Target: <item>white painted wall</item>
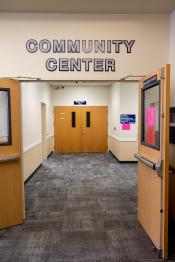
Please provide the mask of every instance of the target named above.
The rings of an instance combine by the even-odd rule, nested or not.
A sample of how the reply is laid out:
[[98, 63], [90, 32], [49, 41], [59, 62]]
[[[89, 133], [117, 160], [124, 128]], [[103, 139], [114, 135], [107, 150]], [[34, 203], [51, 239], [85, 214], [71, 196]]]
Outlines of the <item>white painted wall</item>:
[[[115, 83], [111, 86], [110, 91], [110, 96], [109, 117], [109, 134], [114, 136], [117, 138], [122, 141], [137, 141], [138, 129], [138, 83], [128, 82], [124, 83], [120, 82], [122, 83]], [[135, 114], [136, 116], [136, 124], [131, 124], [131, 130], [124, 131], [122, 130], [122, 126], [120, 123], [120, 114]]]
[[136, 124], [131, 124], [131, 130], [127, 131], [123, 131], [120, 124], [120, 138], [131, 138], [137, 140], [138, 130], [138, 83], [121, 83], [120, 95], [121, 99], [120, 108], [120, 114], [135, 114], [136, 116]]
[[76, 85], [71, 86], [67, 86], [66, 85], [64, 89], [60, 89], [54, 90], [56, 89], [52, 88], [52, 105], [55, 106], [72, 106], [74, 105], [74, 101], [87, 101], [87, 106], [108, 106], [109, 102], [109, 86], [105, 86], [101, 85], [101, 86], [97, 85], [99, 86], [94, 85], [82, 85], [84, 86], [79, 85], [75, 86]]
[[112, 135], [116, 137], [120, 137], [120, 83], [113, 83], [110, 88], [110, 94], [109, 111], [109, 125], [108, 130], [110, 135]]
[[53, 135], [53, 110], [51, 102], [51, 91], [50, 87], [48, 83], [40, 82], [23, 82], [22, 84], [21, 82], [22, 102], [22, 116], [23, 122], [22, 120], [23, 136], [23, 143], [24, 151], [26, 151], [31, 146], [36, 144], [40, 142], [41, 143], [42, 136], [41, 123], [41, 104], [42, 102], [46, 104], [47, 124], [47, 136], [49, 136]]
[[[141, 14], [136, 15], [98, 14], [58, 14], [6, 13], [1, 13], [0, 18], [0, 30], [1, 34], [0, 49], [0, 76], [10, 77], [15, 76], [24, 76], [39, 77], [43, 79], [70, 80], [115, 80], [130, 74], [139, 74], [144, 75], [167, 63], [169, 59], [169, 15], [155, 15], [157, 14], [147, 15]], [[47, 38], [50, 40], [55, 39], [64, 39], [107, 40], [120, 39], [135, 40], [132, 54], [127, 54], [126, 48], [122, 47], [120, 54], [105, 54], [101, 53], [95, 54], [67, 54], [41, 53], [31, 54], [26, 51], [26, 41], [32, 38], [39, 40]], [[107, 58], [112, 58], [116, 60], [116, 72], [58, 72], [48, 72], [45, 67], [45, 61], [51, 57], [57, 58], [64, 57]]]

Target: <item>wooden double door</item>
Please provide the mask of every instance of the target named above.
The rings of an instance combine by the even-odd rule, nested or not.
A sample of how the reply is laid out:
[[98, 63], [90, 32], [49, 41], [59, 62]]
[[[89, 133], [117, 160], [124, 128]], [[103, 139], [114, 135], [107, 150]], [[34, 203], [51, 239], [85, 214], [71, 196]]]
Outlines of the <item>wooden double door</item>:
[[55, 148], [55, 153], [65, 153], [96, 152], [106, 152], [108, 148], [107, 128], [108, 128], [108, 108], [105, 106], [56, 106], [54, 110], [54, 114]]

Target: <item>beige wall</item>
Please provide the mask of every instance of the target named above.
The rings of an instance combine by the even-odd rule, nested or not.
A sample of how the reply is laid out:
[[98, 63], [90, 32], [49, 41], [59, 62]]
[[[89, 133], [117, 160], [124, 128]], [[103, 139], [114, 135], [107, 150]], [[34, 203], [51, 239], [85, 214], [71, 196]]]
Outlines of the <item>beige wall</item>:
[[23, 152], [23, 173], [24, 181], [26, 181], [31, 175], [40, 165], [42, 162], [42, 145], [41, 143], [37, 145], [29, 150], [25, 152]]
[[137, 153], [138, 149], [138, 147], [137, 142], [133, 141], [121, 141], [115, 137], [111, 135], [110, 134], [108, 139], [109, 145], [109, 149], [113, 154], [119, 161], [136, 161], [134, 154]]
[[54, 149], [54, 136], [51, 136], [47, 138], [47, 156], [49, 156], [49, 155]]
[[22, 102], [22, 118], [23, 140], [23, 168], [24, 180], [30, 177], [30, 176], [35, 170], [42, 162], [42, 140], [41, 117], [41, 103], [46, 103], [46, 119], [47, 127], [46, 125], [47, 149], [47, 155], [53, 150], [53, 109], [51, 103], [51, 91], [50, 87], [48, 83], [42, 83], [38, 82], [32, 83], [31, 82], [25, 83], [24, 82], [21, 84]]
[[[109, 150], [121, 161], [136, 161], [133, 155], [137, 152], [137, 148], [138, 122], [138, 83], [128, 82], [124, 83], [113, 83], [110, 89], [109, 117]], [[120, 114], [136, 114], [136, 123], [131, 125], [131, 129], [126, 131], [122, 130], [122, 126], [120, 123]]]
[[[170, 50], [170, 62], [174, 65], [175, 60], [174, 53], [175, 38], [174, 37], [174, 19], [175, 14], [171, 14], [171, 27], [169, 31], [169, 15], [142, 15], [144, 14], [137, 15], [81, 14], [46, 14], [2, 13], [0, 17], [0, 30], [1, 34], [0, 49], [0, 76], [10, 77], [15, 76], [21, 76], [40, 77], [41, 79], [74, 80], [116, 80], [129, 74], [144, 75], [161, 66], [169, 61], [169, 48]], [[31, 38], [38, 40], [46, 38], [50, 40], [55, 39], [65, 39], [106, 40], [125, 39], [129, 40], [133, 39], [136, 41], [133, 47], [132, 54], [127, 54], [126, 49], [122, 47], [120, 54], [83, 54], [62, 54], [61, 57], [86, 58], [113, 58], [116, 62], [116, 72], [100, 72], [96, 73], [92, 72], [48, 72], [45, 67], [45, 62], [47, 58], [52, 57], [58, 59], [61, 55], [52, 53], [46, 54], [39, 53], [33, 54], [29, 54], [25, 49], [26, 41]], [[41, 126], [37, 124], [40, 119], [40, 110], [37, 101], [46, 103], [49, 102], [40, 97], [38, 89], [32, 85], [29, 89], [29, 84], [25, 83], [22, 87], [23, 129], [23, 141], [25, 154], [37, 146], [41, 143]], [[110, 127], [110, 134], [114, 137], [119, 138], [120, 142], [135, 142], [137, 126], [136, 124], [131, 133], [128, 133], [127, 137], [123, 136], [120, 129], [115, 133]], [[47, 129], [47, 137], [53, 137], [53, 119], [48, 118]], [[119, 126], [118, 120], [115, 119], [115, 109], [110, 117], [112, 126]], [[50, 97], [49, 89], [44, 87], [45, 83], [42, 83], [44, 92], [46, 97]], [[174, 66], [172, 68], [172, 89], [173, 91], [175, 81], [174, 72]], [[171, 103], [174, 105], [173, 94]], [[121, 97], [123, 92], [121, 88], [120, 93]], [[36, 92], [31, 91], [36, 88]], [[126, 97], [126, 94], [122, 95]]]
[[[138, 15], [92, 14], [47, 14], [1, 13], [0, 18], [0, 30], [1, 34], [0, 49], [0, 76], [10, 77], [15, 76], [22, 76], [39, 77], [43, 79], [78, 80], [115, 80], [130, 74], [139, 74], [143, 75], [168, 62], [169, 40], [169, 15]], [[122, 47], [120, 54], [67, 54], [53, 54], [55, 53], [43, 54], [40, 53], [34, 54], [27, 53], [25, 46], [27, 40], [32, 38], [39, 40], [46, 38], [50, 40], [55, 39], [83, 39], [87, 40], [92, 39], [103, 40], [135, 40], [132, 54], [127, 54], [126, 48]], [[116, 61], [116, 72], [57, 72], [48, 72], [45, 67], [45, 62], [47, 58], [52, 57], [58, 58], [61, 57], [79, 57], [114, 58]]]
[[87, 101], [87, 106], [108, 106], [109, 104], [109, 86], [100, 84], [96, 85], [95, 83], [90, 85], [89, 84], [79, 85], [73, 85], [68, 86], [66, 85], [64, 89], [60, 89], [54, 90], [56, 89], [52, 88], [52, 105], [55, 106], [72, 106], [74, 105], [74, 101]]

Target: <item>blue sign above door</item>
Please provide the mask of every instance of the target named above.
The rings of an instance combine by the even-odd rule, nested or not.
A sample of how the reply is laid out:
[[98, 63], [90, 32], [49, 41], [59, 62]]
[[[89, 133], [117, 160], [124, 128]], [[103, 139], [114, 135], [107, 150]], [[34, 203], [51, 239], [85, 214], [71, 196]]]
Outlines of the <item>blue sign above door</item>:
[[86, 101], [74, 101], [74, 105], [86, 105]]
[[123, 124], [128, 123], [135, 124], [136, 122], [136, 115], [134, 114], [121, 114], [120, 117], [120, 123]]
[[152, 83], [157, 81], [157, 75], [155, 75], [150, 78], [145, 80], [144, 82], [144, 86], [147, 85], [148, 85]]

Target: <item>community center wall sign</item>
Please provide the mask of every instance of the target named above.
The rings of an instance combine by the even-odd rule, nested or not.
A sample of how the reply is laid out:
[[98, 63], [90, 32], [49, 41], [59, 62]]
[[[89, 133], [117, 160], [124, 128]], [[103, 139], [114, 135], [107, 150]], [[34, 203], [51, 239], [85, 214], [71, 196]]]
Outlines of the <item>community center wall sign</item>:
[[[45, 39], [38, 40], [34, 39], [29, 39], [26, 43], [26, 51], [33, 55], [38, 53], [49, 54], [50, 57], [47, 58], [44, 65], [47, 70], [51, 72], [57, 71], [66, 72], [66, 71], [71, 72], [77, 71], [82, 72], [82, 71], [87, 72], [115, 72], [117, 67], [117, 61], [113, 58], [101, 58], [99, 54], [118, 54], [122, 52], [126, 52], [127, 54], [131, 54], [134, 46], [135, 40], [63, 40], [55, 39], [51, 40]], [[78, 57], [74, 58], [76, 53]]]

